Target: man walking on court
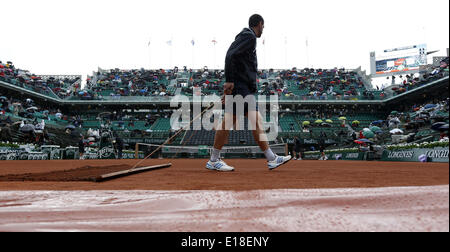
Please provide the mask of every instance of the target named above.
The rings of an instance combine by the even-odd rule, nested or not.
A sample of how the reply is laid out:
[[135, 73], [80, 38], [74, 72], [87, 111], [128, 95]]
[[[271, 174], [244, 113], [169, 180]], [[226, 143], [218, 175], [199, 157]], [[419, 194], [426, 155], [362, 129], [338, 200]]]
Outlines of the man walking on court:
[[[268, 169], [272, 170], [286, 163], [291, 160], [291, 156], [278, 156], [274, 154], [268, 144], [266, 133], [263, 128], [262, 117], [257, 108], [255, 95], [257, 90], [256, 82], [257, 74], [257, 67], [256, 44], [257, 38], [261, 37], [264, 27], [264, 20], [260, 15], [256, 14], [250, 17], [249, 22], [249, 28], [245, 28], [242, 32], [238, 34], [228, 50], [226, 57], [225, 70], [226, 83], [224, 85], [224, 102], [227, 104], [231, 97], [233, 101], [235, 97], [241, 96], [247, 101], [244, 105], [244, 114], [249, 120], [249, 124], [254, 125], [252, 133], [256, 141], [268, 160]], [[229, 106], [225, 106], [225, 116], [220, 128], [216, 130], [214, 146], [211, 157], [206, 166], [207, 169], [221, 171], [234, 171], [234, 168], [226, 164], [220, 157], [220, 153], [228, 138], [231, 127], [235, 125], [234, 130], [237, 126], [236, 113], [238, 109], [233, 103], [233, 111], [228, 110]], [[226, 123], [232, 121], [232, 123]]]

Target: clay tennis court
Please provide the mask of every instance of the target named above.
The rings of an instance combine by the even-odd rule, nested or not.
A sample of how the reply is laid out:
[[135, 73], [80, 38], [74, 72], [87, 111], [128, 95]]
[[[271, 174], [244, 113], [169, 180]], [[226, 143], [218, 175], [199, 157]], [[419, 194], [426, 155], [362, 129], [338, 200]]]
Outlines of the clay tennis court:
[[268, 171], [264, 159], [231, 159], [226, 162], [236, 168], [236, 172], [224, 173], [209, 171], [204, 168], [206, 160], [192, 159], [158, 160], [145, 160], [142, 166], [172, 163], [172, 167], [142, 173], [100, 183], [92, 182], [89, 178], [103, 174], [131, 168], [137, 160], [66, 160], [44, 161], [1, 161], [0, 166], [0, 231], [445, 231], [449, 232], [449, 163], [418, 163], [339, 161], [293, 161], [273, 171]]

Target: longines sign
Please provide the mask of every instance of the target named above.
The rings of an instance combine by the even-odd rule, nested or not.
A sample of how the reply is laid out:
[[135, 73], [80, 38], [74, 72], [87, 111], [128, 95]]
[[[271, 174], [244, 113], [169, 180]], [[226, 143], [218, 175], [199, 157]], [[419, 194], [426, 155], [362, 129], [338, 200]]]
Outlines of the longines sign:
[[429, 149], [420, 149], [418, 148], [406, 150], [401, 150], [395, 151], [385, 150], [382, 156], [382, 161], [394, 161], [415, 162], [419, 162], [419, 156], [426, 155], [428, 159], [427, 162], [449, 162], [448, 155], [449, 157], [449, 149], [440, 147], [439, 148]]

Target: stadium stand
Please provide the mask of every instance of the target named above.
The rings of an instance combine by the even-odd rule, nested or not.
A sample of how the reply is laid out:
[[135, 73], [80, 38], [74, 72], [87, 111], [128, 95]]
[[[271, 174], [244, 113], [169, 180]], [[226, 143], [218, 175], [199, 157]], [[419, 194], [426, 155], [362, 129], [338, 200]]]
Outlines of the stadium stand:
[[9, 61], [5, 64], [0, 62], [0, 80], [26, 89], [52, 97], [64, 99], [70, 97], [78, 91], [81, 87], [81, 76], [67, 75], [62, 76], [54, 75], [36, 75], [29, 72], [30, 71], [16, 68], [13, 63]]
[[307, 68], [300, 70], [294, 68], [291, 70], [273, 71], [269, 69], [269, 73], [260, 75], [260, 77], [267, 77], [267, 79], [262, 79], [262, 94], [278, 94], [283, 99], [294, 99], [307, 100], [311, 99], [318, 100], [368, 100], [381, 99], [380, 91], [367, 90], [361, 78], [356, 71], [341, 69], [317, 69]]
[[[169, 98], [177, 94], [192, 96], [194, 87], [201, 87], [202, 95], [222, 95], [222, 87], [225, 81], [223, 70], [210, 70], [206, 68], [193, 70], [175, 68], [171, 70], [122, 70], [118, 69], [106, 70], [100, 69], [87, 79], [86, 86], [81, 90], [81, 76], [41, 76], [32, 74], [28, 71], [17, 69], [10, 61], [5, 64], [0, 62], [0, 111], [1, 141], [45, 144], [54, 143], [64, 146], [76, 145], [81, 133], [96, 140], [94, 132], [101, 131], [107, 128], [125, 140], [128, 148], [133, 149], [133, 143], [142, 142], [160, 144], [174, 133], [169, 121], [173, 110], [168, 107], [168, 101], [159, 98]], [[357, 145], [354, 141], [363, 138], [368, 138], [377, 144], [385, 145], [394, 143], [409, 142], [417, 143], [445, 138], [445, 132], [432, 129], [433, 124], [440, 122], [448, 124], [448, 99], [421, 98], [421, 104], [409, 104], [397, 99], [403, 96], [420, 97], [420, 92], [427, 92], [429, 85], [439, 86], [448, 81], [448, 62], [419, 76], [407, 76], [405, 82], [394, 90], [394, 96], [390, 97], [382, 90], [369, 89], [356, 70], [336, 69], [320, 69], [262, 70], [258, 72], [258, 83], [260, 95], [277, 95], [280, 99], [280, 111], [278, 121], [279, 138], [273, 143], [283, 143], [297, 135], [308, 150], [317, 148], [318, 139], [326, 138], [327, 146], [338, 148], [353, 147]], [[171, 144], [191, 146], [205, 145], [212, 146], [215, 132], [203, 130], [199, 131], [189, 130], [176, 138]], [[255, 146], [252, 134], [246, 130], [231, 132], [228, 145]], [[86, 105], [77, 101], [103, 101], [108, 99], [109, 105], [90, 103]], [[302, 102], [315, 101], [313, 105], [300, 106]], [[20, 129], [32, 126], [36, 129], [28, 132]], [[402, 134], [390, 134], [393, 129], [402, 130]], [[131, 106], [127, 102], [137, 102]], [[12, 89], [10, 85], [19, 88]], [[357, 101], [367, 101], [361, 104]]]

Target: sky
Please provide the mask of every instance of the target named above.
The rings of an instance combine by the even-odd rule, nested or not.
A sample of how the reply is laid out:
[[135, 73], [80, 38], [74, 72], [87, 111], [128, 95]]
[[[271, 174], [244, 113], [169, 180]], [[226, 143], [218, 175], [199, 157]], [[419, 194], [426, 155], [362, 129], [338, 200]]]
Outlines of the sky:
[[353, 69], [360, 66], [370, 74], [369, 53], [373, 51], [426, 43], [429, 50], [441, 50], [433, 56], [444, 56], [449, 45], [449, 0], [380, 0], [376, 1], [344, 0], [301, 1], [297, 0], [228, 0], [224, 1], [198, 0], [166, 0], [162, 1], [124, 0], [0, 0], [0, 17], [2, 21], [0, 36], [0, 61], [11, 61], [19, 68], [28, 70], [36, 74], [76, 74], [85, 76], [100, 68], [105, 69], [118, 68], [123, 69], [187, 67], [192, 68], [223, 68], [227, 49], [241, 30], [248, 26], [248, 18], [258, 12], [265, 20], [265, 30], [257, 46], [259, 69], [282, 69], [296, 67], [331, 68], [335, 67]]

